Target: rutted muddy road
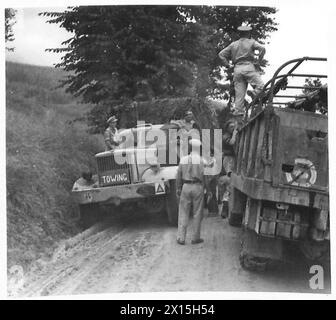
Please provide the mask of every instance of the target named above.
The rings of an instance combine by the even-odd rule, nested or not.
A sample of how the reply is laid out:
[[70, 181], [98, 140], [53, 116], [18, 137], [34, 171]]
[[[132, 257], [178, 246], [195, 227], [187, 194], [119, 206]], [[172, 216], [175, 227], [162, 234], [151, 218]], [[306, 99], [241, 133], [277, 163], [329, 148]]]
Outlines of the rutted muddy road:
[[[203, 220], [202, 229], [203, 244], [191, 245], [188, 237], [186, 246], [181, 246], [176, 243], [176, 228], [168, 226], [162, 217], [135, 214], [127, 217], [123, 215], [111, 217], [61, 244], [54, 254], [52, 261], [35, 267], [30, 273], [25, 275], [23, 288], [19, 292], [20, 296], [55, 295], [124, 292], [189, 291], [262, 291], [315, 292], [309, 289], [309, 266], [303, 263], [295, 266], [289, 265], [262, 274], [249, 272], [241, 268], [238, 257], [240, 246], [240, 229], [229, 226], [227, 222], [219, 217], [207, 217]], [[326, 280], [325, 287], [325, 292], [330, 291], [330, 284]]]

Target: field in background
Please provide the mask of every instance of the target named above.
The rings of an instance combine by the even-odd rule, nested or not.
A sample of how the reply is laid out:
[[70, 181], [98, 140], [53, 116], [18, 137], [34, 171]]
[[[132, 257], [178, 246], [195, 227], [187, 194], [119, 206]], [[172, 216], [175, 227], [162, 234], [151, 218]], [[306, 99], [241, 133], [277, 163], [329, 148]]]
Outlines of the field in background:
[[64, 71], [51, 68], [26, 65], [6, 62], [6, 155], [7, 189], [7, 228], [8, 250], [8, 268], [17, 263], [25, 268], [32, 262], [50, 253], [56, 241], [72, 235], [78, 231], [78, 217], [77, 210], [70, 198], [70, 191], [73, 183], [79, 176], [82, 170], [88, 168], [94, 169], [93, 155], [103, 149], [102, 136], [95, 136], [87, 134], [87, 127], [84, 121], [72, 121], [83, 116], [90, 107], [78, 103], [73, 97], [65, 93], [64, 89], [58, 88], [59, 82], [65, 75]]

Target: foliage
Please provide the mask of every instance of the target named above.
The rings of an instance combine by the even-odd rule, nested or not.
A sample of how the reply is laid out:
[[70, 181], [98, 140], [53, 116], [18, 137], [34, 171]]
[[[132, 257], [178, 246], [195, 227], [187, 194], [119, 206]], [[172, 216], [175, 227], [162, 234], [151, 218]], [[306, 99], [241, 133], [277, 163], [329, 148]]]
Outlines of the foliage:
[[305, 81], [304, 87], [314, 87], [319, 88], [318, 92], [316, 89], [312, 88], [304, 88], [303, 90], [303, 94], [308, 96], [309, 97], [307, 102], [306, 103], [306, 108], [308, 107], [309, 111], [317, 112], [323, 114], [327, 114], [328, 112], [328, 97], [327, 95], [328, 91], [327, 86], [322, 84], [321, 80], [318, 78], [312, 79], [314, 78], [306, 78]]
[[[228, 45], [239, 38], [237, 30], [238, 26], [244, 24], [249, 24], [252, 28], [252, 38], [265, 45], [270, 34], [278, 29], [273, 15], [277, 12], [275, 8], [265, 7], [233, 6], [198, 6], [196, 7], [187, 7], [186, 9], [190, 16], [195, 16], [200, 24], [210, 26], [211, 31], [208, 35], [207, 40], [211, 45], [209, 46], [215, 49], [212, 55], [206, 55], [206, 61], [203, 62], [208, 65], [209, 76], [207, 85], [207, 94], [215, 98], [228, 99], [232, 93], [233, 86], [231, 86], [221, 84], [223, 78], [230, 81], [233, 85], [233, 80], [232, 70], [223, 70], [220, 59], [217, 54]], [[261, 66], [262, 70], [267, 64], [267, 60], [263, 59]]]
[[194, 108], [201, 102], [197, 99], [189, 97], [182, 98], [172, 98], [144, 101], [128, 105], [123, 104], [115, 106], [111, 106], [99, 104], [94, 107], [88, 114], [88, 119], [91, 126], [91, 133], [102, 133], [105, 128], [107, 127], [106, 120], [109, 114], [114, 113], [119, 120], [119, 127], [122, 128], [134, 127], [137, 123], [137, 119], [145, 119], [147, 123], [156, 124], [167, 123], [173, 119], [182, 119], [186, 111], [195, 109]]
[[[97, 109], [104, 110], [123, 105], [127, 108], [134, 102], [149, 101], [153, 99], [162, 99], [184, 97], [204, 98], [210, 96], [218, 98], [230, 97], [232, 87], [222, 84], [223, 77], [229, 79], [232, 75], [223, 70], [217, 53], [237, 37], [236, 28], [244, 22], [251, 24], [253, 28], [253, 37], [260, 42], [265, 42], [271, 32], [276, 31], [276, 24], [272, 16], [275, 12], [275, 8], [261, 7], [209, 6], [95, 6], [83, 7], [70, 7], [63, 12], [45, 12], [41, 14], [50, 18], [47, 22], [59, 24], [73, 35], [64, 43], [62, 48], [48, 49], [55, 52], [64, 52], [61, 62], [57, 66], [74, 73], [63, 84], [67, 86], [67, 91], [82, 97], [85, 102], [98, 104], [90, 118], [96, 126], [94, 117]], [[265, 59], [263, 66], [267, 65]]]
[[108, 102], [134, 100], [142, 101], [157, 97], [184, 96], [193, 75], [194, 65], [201, 55], [198, 49], [199, 39], [202, 34], [202, 27], [197, 23], [188, 22], [186, 17], [180, 14], [177, 7], [169, 6], [92, 6], [88, 7], [74, 7], [63, 13], [43, 13], [51, 18], [50, 23], [58, 23], [67, 30], [73, 33], [72, 37], [64, 43], [67, 47], [61, 63], [57, 65], [68, 71], [76, 71], [75, 75], [69, 77], [65, 84], [69, 85], [68, 90], [76, 95], [83, 95], [84, 101], [96, 103], [103, 101]]
[[304, 87], [307, 87], [303, 89], [303, 93], [306, 94], [315, 90], [316, 89], [307, 88], [310, 87], [316, 87], [318, 88], [322, 86], [322, 83], [320, 79], [318, 78], [313, 79], [311, 78], [306, 78], [305, 81]]

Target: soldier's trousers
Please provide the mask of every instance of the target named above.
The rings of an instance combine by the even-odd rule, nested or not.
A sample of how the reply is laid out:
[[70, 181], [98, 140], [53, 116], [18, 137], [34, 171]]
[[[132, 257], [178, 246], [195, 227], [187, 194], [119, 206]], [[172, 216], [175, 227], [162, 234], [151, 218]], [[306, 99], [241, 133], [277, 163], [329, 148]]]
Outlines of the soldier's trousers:
[[203, 218], [204, 194], [204, 188], [202, 184], [189, 184], [185, 183], [182, 188], [179, 205], [178, 224], [178, 229], [177, 240], [185, 241], [187, 229], [191, 207], [193, 208], [193, 229], [192, 240], [196, 240], [200, 239], [201, 222]]
[[241, 112], [245, 111], [244, 110], [244, 102], [248, 84], [251, 84], [254, 88], [254, 93], [257, 94], [263, 89], [264, 84], [258, 71], [256, 71], [255, 66], [249, 62], [245, 62], [241, 64], [237, 64], [234, 69], [234, 73], [233, 78], [235, 90], [235, 109]]

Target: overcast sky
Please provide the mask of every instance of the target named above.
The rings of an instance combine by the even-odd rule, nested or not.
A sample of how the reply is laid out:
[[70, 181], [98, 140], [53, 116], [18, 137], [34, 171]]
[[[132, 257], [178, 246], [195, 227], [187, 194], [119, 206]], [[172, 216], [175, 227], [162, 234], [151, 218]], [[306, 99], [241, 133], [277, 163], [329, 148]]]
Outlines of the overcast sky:
[[[328, 5], [322, 5], [325, 0], [315, 1], [307, 1], [295, 0], [291, 1], [281, 1], [279, 5], [275, 5], [278, 11], [275, 15], [275, 18], [278, 23], [278, 31], [271, 34], [269, 41], [270, 43], [266, 45], [266, 57], [271, 65], [266, 69], [265, 80], [268, 80], [276, 69], [284, 62], [290, 59], [298, 57], [307, 56], [326, 57], [328, 52], [327, 32], [328, 24]], [[38, 13], [44, 11], [63, 11], [66, 7], [42, 7], [40, 8], [17, 8], [17, 22], [14, 27], [15, 36], [15, 40], [12, 44], [15, 48], [15, 52], [6, 52], [6, 60], [32, 64], [50, 66], [60, 61], [60, 54], [45, 52], [45, 48], [53, 48], [61, 46], [61, 42], [71, 37], [65, 30], [54, 24], [50, 24], [46, 23], [47, 18], [38, 16]], [[300, 70], [300, 72], [309, 70], [310, 73], [325, 73], [326, 69], [324, 65], [316, 63], [312, 66], [307, 66], [307, 70]]]

